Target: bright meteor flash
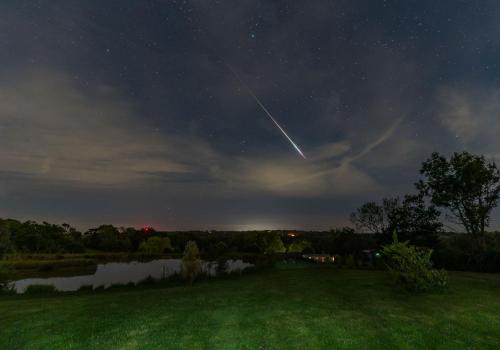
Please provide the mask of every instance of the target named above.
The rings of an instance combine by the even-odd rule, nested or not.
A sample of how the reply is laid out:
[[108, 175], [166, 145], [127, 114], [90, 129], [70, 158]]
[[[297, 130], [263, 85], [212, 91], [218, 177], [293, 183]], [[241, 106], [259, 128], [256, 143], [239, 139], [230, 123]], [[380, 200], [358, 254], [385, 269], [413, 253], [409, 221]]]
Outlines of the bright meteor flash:
[[227, 66], [240, 82], [248, 91], [253, 98], [261, 108], [273, 122], [287, 139], [299, 154], [302, 158], [307, 159], [303, 152], [301, 150], [298, 146], [280, 125], [267, 109], [249, 87], [240, 77], [237, 73], [232, 67], [227, 64], [226, 63]]

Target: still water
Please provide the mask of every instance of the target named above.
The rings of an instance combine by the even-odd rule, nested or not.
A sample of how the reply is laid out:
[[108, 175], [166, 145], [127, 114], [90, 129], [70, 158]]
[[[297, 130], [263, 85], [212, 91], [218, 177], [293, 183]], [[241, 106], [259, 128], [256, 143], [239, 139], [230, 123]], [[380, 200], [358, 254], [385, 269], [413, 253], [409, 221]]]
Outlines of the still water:
[[[92, 287], [92, 289], [101, 287], [107, 288], [113, 285], [123, 285], [131, 283], [136, 284], [144, 280], [149, 277], [157, 280], [166, 279], [181, 272], [181, 259], [159, 259], [148, 262], [121, 262], [98, 264], [95, 274], [69, 277], [35, 278], [24, 279], [12, 282], [11, 285], [17, 293], [24, 293], [29, 285], [53, 285], [57, 291], [76, 291], [82, 287]], [[235, 273], [240, 272], [254, 265], [238, 260], [227, 260], [225, 268], [225, 273]], [[202, 264], [202, 270], [205, 275], [215, 276], [217, 272], [217, 263], [204, 261]]]

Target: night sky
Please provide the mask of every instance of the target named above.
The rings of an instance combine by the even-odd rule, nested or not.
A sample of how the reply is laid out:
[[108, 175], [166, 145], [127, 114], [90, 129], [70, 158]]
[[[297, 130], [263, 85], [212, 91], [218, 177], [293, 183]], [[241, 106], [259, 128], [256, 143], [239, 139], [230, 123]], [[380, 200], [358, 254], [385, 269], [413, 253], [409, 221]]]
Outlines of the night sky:
[[[266, 1], [124, 1], [64, 1], [1, 1], [0, 6], [0, 217], [68, 222], [82, 229], [104, 223], [138, 226], [149, 225], [162, 229], [325, 229], [348, 224], [348, 214], [363, 202], [411, 192], [422, 162], [435, 150], [449, 155], [454, 151], [468, 150], [498, 160], [500, 143], [500, 10], [499, 1]], [[250, 89], [308, 158], [304, 160], [251, 95]]]

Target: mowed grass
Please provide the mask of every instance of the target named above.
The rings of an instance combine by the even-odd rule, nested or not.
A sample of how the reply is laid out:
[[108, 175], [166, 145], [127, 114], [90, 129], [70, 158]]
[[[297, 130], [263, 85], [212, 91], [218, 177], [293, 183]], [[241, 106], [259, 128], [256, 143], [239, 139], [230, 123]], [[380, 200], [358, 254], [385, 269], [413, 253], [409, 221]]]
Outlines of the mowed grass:
[[451, 273], [450, 288], [447, 292], [413, 295], [395, 289], [387, 273], [375, 271], [341, 270], [326, 268], [304, 268], [300, 269], [275, 269], [232, 279], [203, 282], [191, 286], [118, 288], [114, 290], [40, 296], [0, 296], [0, 349], [278, 349], [500, 349], [500, 277], [486, 274]]

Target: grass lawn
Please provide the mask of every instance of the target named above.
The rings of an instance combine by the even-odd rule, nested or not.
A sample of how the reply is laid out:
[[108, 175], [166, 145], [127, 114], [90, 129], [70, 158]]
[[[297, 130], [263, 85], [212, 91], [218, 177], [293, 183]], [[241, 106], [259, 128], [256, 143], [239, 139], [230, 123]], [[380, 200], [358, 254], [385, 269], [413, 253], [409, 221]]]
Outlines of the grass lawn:
[[276, 269], [248, 275], [238, 279], [221, 280], [198, 283], [191, 287], [153, 287], [121, 288], [105, 291], [39, 296], [0, 296], [0, 349], [223, 349], [500, 349], [500, 276], [466, 273], [451, 274], [450, 289], [442, 293], [411, 295], [394, 289], [386, 272], [342, 270], [324, 268], [304, 268], [300, 269]]

